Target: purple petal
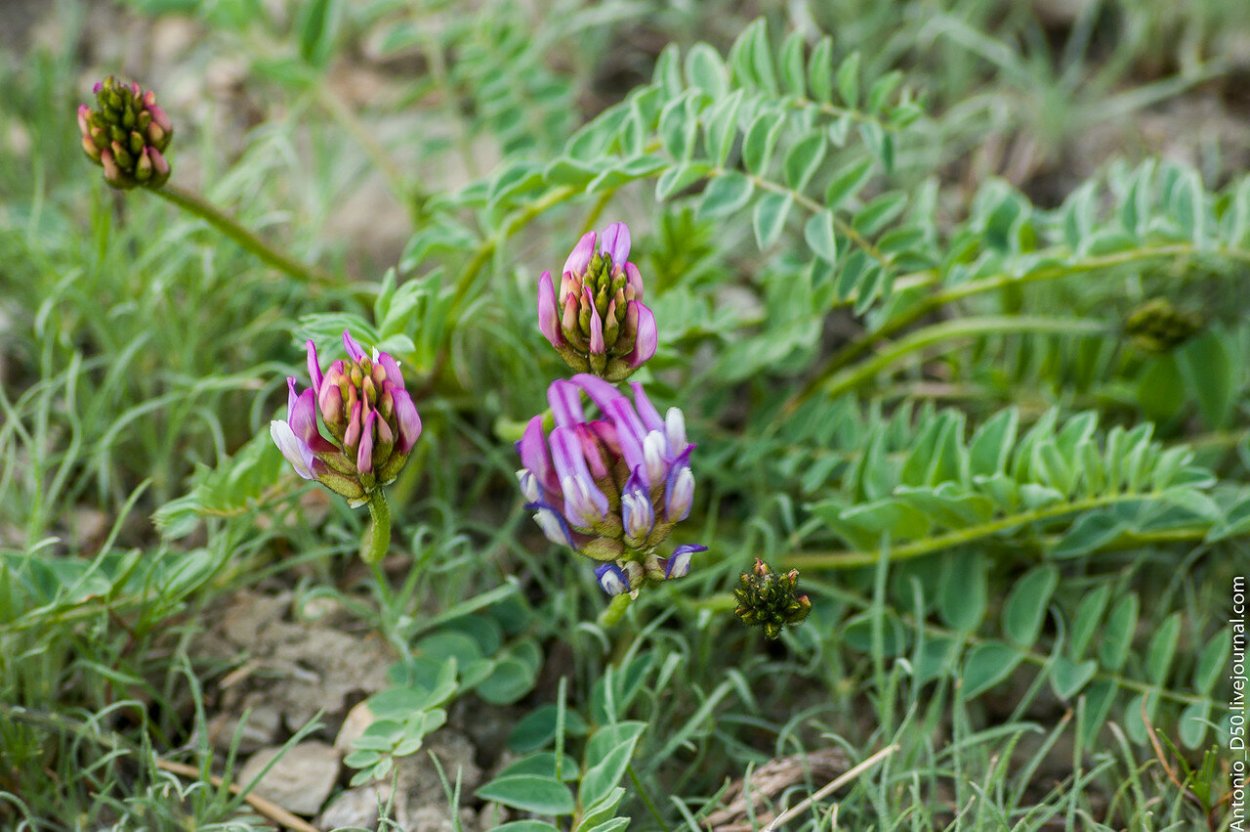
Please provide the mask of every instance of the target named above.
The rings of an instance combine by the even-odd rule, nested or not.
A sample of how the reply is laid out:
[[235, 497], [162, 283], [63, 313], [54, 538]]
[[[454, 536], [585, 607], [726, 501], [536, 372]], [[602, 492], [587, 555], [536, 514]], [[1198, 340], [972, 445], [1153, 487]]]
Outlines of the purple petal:
[[284, 457], [300, 477], [311, 480], [315, 478], [314, 468], [316, 461], [311, 449], [297, 436], [287, 421], [273, 420], [270, 427], [272, 439]]
[[541, 486], [549, 492], [559, 494], [559, 481], [554, 471], [548, 446], [542, 430], [542, 415], [537, 415], [530, 420], [521, 438], [515, 445], [524, 467], [536, 476]]
[[604, 415], [607, 415], [609, 402], [618, 398], [623, 398], [623, 394], [613, 385], [597, 377], [587, 373], [581, 373], [573, 376], [570, 381], [586, 393]]
[[316, 417], [317, 405], [314, 391], [310, 388], [296, 395], [293, 378], [288, 380], [289, 393], [288, 408], [288, 421], [295, 435], [314, 452], [334, 450], [333, 446], [319, 434]]
[[579, 275], [585, 272], [593, 256], [595, 246], [596, 234], [592, 230], [583, 235], [566, 260], [562, 270], [566, 273], [570, 272]]
[[596, 578], [602, 589], [610, 596], [615, 596], [627, 591], [629, 587], [628, 579], [626, 573], [615, 564], [605, 563], [595, 569]]
[[636, 306], [638, 310], [638, 316], [637, 339], [633, 350], [627, 358], [631, 366], [639, 367], [655, 354], [658, 343], [658, 335], [654, 316], [650, 309], [640, 302], [636, 300], [629, 303], [631, 310]]
[[393, 398], [399, 436], [398, 448], [401, 453], [409, 453], [422, 433], [422, 423], [418, 412], [408, 392], [403, 387], [390, 389]]
[[[575, 431], [567, 427], [556, 427], [550, 435], [553, 461], [565, 500], [565, 515], [577, 525], [590, 526], [596, 517], [607, 515], [609, 507], [607, 498], [599, 489], [591, 477]], [[581, 519], [589, 522], [578, 523]]]
[[560, 322], [556, 307], [556, 298], [550, 272], [544, 271], [540, 278], [538, 288], [538, 315], [540, 330], [553, 347], [557, 347], [563, 344], [564, 339], [560, 331]]
[[348, 354], [354, 362], [359, 362], [365, 358], [366, 354], [361, 345], [353, 339], [348, 330], [344, 329], [342, 336], [344, 346]]
[[320, 369], [316, 346], [312, 339], [306, 340], [307, 360], [308, 370], [312, 385], [312, 389], [319, 394], [323, 379], [322, 373]]
[[555, 418], [556, 425], [562, 427], [568, 427], [585, 421], [579, 390], [577, 385], [568, 381], [558, 380], [551, 383], [548, 388], [548, 401]]
[[630, 382], [630, 386], [633, 390], [635, 407], [643, 423], [648, 431], [661, 431], [665, 430], [665, 424], [645, 393], [642, 384], [638, 382]]
[[610, 255], [615, 270], [627, 262], [631, 246], [631, 236], [628, 226], [621, 221], [610, 225], [604, 230], [602, 235], [601, 252], [605, 253]]
[[592, 477], [598, 482], [608, 476], [609, 469], [594, 429], [588, 423], [580, 423], [572, 426], [575, 431], [581, 445], [583, 456], [587, 461]]
[[389, 382], [396, 388], [401, 389], [405, 388], [403, 377], [397, 361], [389, 353], [381, 352], [378, 357], [378, 363], [383, 367], [385, 374], [385, 381]]
[[378, 415], [376, 410], [371, 410], [365, 420], [357, 453], [356, 466], [359, 473], [370, 473], [373, 469], [372, 455], [373, 451], [375, 423]]
[[[608, 403], [608, 411], [605, 415], [613, 421], [622, 456], [631, 471], [637, 467], [645, 464], [643, 445], [643, 439], [645, 432], [641, 423], [628, 400], [622, 396]], [[646, 484], [649, 488], [653, 483], [648, 481]]]

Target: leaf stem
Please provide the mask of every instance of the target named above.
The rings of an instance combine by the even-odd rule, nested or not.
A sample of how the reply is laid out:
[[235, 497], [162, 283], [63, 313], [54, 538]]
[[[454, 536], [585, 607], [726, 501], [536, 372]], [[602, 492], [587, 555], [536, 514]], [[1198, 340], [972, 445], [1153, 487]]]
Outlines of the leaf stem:
[[258, 236], [196, 192], [184, 189], [170, 182], [158, 189], [144, 189], [206, 221], [220, 232], [269, 265], [304, 283], [332, 285], [338, 281], [327, 273], [304, 263], [267, 243]]

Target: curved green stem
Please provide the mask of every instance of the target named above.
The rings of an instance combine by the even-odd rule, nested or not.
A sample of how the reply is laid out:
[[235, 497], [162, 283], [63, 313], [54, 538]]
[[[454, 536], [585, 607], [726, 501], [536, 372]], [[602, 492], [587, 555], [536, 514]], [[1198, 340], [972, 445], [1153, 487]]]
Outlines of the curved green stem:
[[373, 492], [367, 504], [370, 512], [371, 522], [363, 538], [361, 554], [363, 560], [370, 565], [378, 565], [389, 549], [391, 537], [391, 519], [389, 506], [384, 490], [379, 488]]
[[[966, 528], [924, 538], [889, 549], [890, 562], [913, 559], [1033, 523], [1106, 507], [1120, 503], [1150, 500], [1151, 494], [1113, 494], [1070, 502], [1007, 516]], [[814, 552], [783, 555], [780, 560], [784, 566], [805, 569], [833, 569], [856, 568], [875, 564], [881, 556], [881, 551], [873, 550], [864, 552], [851, 551], [818, 553]]]
[[201, 195], [173, 184], [167, 184], [158, 189], [145, 189], [204, 220], [245, 249], [258, 257], [266, 263], [296, 279], [305, 283], [330, 285], [336, 282], [334, 277], [314, 267], [309, 266], [286, 253], [271, 246], [254, 233], [211, 203]]
[[879, 352], [871, 359], [829, 380], [826, 391], [831, 397], [858, 386], [908, 354], [947, 340], [991, 334], [1025, 332], [1045, 334], [1062, 334], [1091, 335], [1105, 333], [1108, 326], [1100, 321], [1073, 319], [1058, 319], [1027, 316], [989, 316], [980, 318], [961, 319], [944, 322], [915, 331], [897, 343]]

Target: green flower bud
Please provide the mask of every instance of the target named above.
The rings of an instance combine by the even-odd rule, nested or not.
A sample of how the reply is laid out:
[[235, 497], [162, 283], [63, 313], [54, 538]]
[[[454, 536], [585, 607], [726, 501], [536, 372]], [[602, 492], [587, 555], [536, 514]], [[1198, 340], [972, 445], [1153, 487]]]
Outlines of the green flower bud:
[[794, 626], [803, 621], [810, 612], [811, 604], [808, 596], [797, 591], [798, 571], [793, 569], [783, 575], [778, 575], [763, 561], [757, 558], [752, 572], [743, 572], [740, 577], [740, 587], [734, 590], [738, 605], [734, 613], [746, 624], [763, 628], [766, 638], [777, 639], [786, 625]]
[[1125, 323], [1125, 332], [1135, 346], [1149, 353], [1166, 353], [1175, 349], [1194, 335], [1201, 329], [1203, 322], [1199, 315], [1179, 310], [1166, 298], [1155, 298], [1139, 306], [1129, 315]]

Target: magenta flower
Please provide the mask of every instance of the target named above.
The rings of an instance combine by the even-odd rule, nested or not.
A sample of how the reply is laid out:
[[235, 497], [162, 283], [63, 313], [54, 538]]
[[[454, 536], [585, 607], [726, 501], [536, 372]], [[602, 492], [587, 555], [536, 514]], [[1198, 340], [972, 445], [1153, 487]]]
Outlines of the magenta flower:
[[540, 276], [538, 291], [538, 314], [540, 330], [571, 368], [615, 382], [625, 379], [654, 355], [657, 345], [657, 329], [652, 311], [642, 303], [643, 283], [638, 268], [628, 260], [631, 244], [630, 231], [624, 223], [616, 222], [603, 231], [599, 252], [595, 252], [596, 234], [592, 231], [583, 236], [565, 261], [558, 294], [549, 271]]
[[[306, 342], [310, 387], [298, 393], [294, 377], [288, 378], [288, 419], [271, 422], [271, 436], [283, 455], [302, 478], [316, 480], [348, 499], [352, 506], [363, 505], [374, 491], [394, 481], [421, 433], [421, 421], [396, 361], [389, 355], [374, 350], [371, 357], [345, 330], [342, 337], [348, 360], [335, 360], [323, 374], [313, 341]], [[318, 425], [318, 415], [332, 439], [325, 438]]]
[[[667, 558], [657, 553], [677, 523], [689, 516], [695, 488], [689, 461], [695, 446], [687, 442], [682, 411], [672, 407], [662, 419], [639, 383], [632, 383], [633, 401], [610, 384], [590, 374], [578, 374], [569, 381], [552, 382], [547, 397], [555, 417], [555, 427], [544, 435], [541, 416], [533, 417], [516, 447], [524, 467], [517, 472], [519, 484], [537, 523], [549, 539], [604, 563], [595, 572], [600, 584], [610, 594], [636, 590], [646, 583], [681, 577], [689, 572], [692, 554], [706, 547], [687, 545], [677, 547]], [[597, 406], [600, 417], [587, 420], [583, 407], [582, 392]]]
[[110, 76], [92, 87], [97, 99], [98, 109], [94, 110], [85, 105], [78, 106], [77, 117], [84, 151], [90, 160], [104, 168], [106, 182], [116, 188], [129, 189], [139, 185], [159, 189], [170, 177], [170, 167], [164, 155], [172, 138], [173, 126], [165, 111], [158, 105], [154, 91], [145, 91], [136, 83], [127, 84]]

